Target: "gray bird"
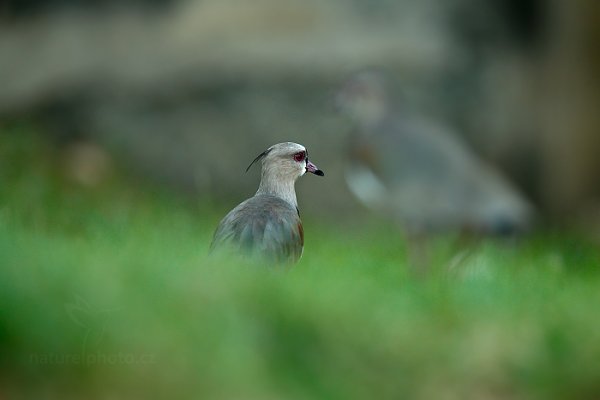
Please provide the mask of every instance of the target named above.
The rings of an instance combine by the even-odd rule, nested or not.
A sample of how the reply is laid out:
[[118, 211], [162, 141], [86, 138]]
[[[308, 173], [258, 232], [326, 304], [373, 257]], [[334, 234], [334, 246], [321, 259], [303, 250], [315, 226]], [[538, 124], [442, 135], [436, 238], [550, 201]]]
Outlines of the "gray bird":
[[226, 215], [220, 223], [215, 232], [211, 246], [211, 251], [224, 250], [237, 254], [249, 255], [276, 264], [289, 264], [297, 262], [302, 255], [304, 242], [303, 226], [300, 219], [295, 189], [295, 181], [307, 172], [324, 177], [324, 173], [309, 161], [306, 147], [292, 142], [284, 142], [272, 146], [256, 157], [248, 167], [246, 171], [257, 161], [262, 160], [262, 168], [260, 185], [255, 195], [241, 203]]
[[525, 198], [497, 171], [477, 157], [449, 128], [428, 118], [420, 117], [393, 106], [383, 74], [375, 70], [365, 70], [352, 77], [345, 83], [336, 96], [336, 104], [339, 110], [352, 120], [356, 131], [350, 140], [349, 147], [350, 162], [346, 174], [347, 183], [352, 193], [367, 206], [399, 221], [409, 234], [429, 234], [433, 232], [471, 232], [479, 234], [504, 234], [522, 231], [529, 227], [532, 217], [532, 208]]

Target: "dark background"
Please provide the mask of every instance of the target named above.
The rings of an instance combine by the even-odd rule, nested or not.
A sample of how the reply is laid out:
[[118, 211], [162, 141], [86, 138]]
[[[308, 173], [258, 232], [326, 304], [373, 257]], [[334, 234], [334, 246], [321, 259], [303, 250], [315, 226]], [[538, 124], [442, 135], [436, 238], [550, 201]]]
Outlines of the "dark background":
[[32, 122], [53, 138], [77, 171], [92, 183], [102, 179], [102, 165], [118, 162], [137, 175], [204, 199], [231, 205], [252, 193], [257, 185], [257, 171], [242, 173], [254, 156], [275, 142], [290, 140], [306, 144], [315, 163], [328, 172], [327, 179], [298, 183], [302, 208], [334, 218], [363, 211], [346, 189], [342, 177], [344, 145], [350, 125], [333, 110], [332, 98], [340, 83], [354, 71], [371, 66], [384, 68], [394, 79], [397, 96], [424, 114], [444, 122], [465, 137], [476, 153], [505, 172], [537, 207], [545, 222], [597, 221], [600, 189], [600, 51], [599, 4], [591, 0], [561, 1], [510, 0], [346, 1], [240, 0], [170, 1], [152, 0], [122, 1], [2, 1], [0, 11], [0, 124]]

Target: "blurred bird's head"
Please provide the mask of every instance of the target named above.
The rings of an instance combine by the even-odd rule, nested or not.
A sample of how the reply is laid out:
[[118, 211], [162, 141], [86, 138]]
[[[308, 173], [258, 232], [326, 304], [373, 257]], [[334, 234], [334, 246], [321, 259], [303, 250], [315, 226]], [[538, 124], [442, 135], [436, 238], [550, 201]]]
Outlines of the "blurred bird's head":
[[280, 182], [293, 182], [298, 178], [308, 172], [312, 173], [319, 176], [324, 176], [324, 173], [314, 164], [308, 158], [308, 154], [306, 148], [299, 144], [291, 142], [284, 142], [272, 146], [256, 157], [246, 170], [247, 172], [256, 161], [262, 160], [262, 179], [276, 180]]
[[346, 80], [338, 91], [335, 97], [335, 106], [338, 111], [348, 117], [354, 122], [362, 126], [371, 126], [377, 123], [384, 117], [388, 110], [388, 95], [386, 89], [385, 77], [383, 72], [379, 70], [370, 68], [356, 73]]

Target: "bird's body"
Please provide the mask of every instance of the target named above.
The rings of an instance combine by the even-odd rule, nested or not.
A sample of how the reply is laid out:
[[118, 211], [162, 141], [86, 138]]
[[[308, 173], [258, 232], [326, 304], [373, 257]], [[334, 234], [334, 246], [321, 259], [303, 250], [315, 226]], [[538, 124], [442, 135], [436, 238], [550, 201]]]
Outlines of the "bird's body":
[[304, 232], [298, 209], [294, 185], [297, 178], [308, 172], [322, 176], [323, 172], [308, 160], [306, 149], [299, 144], [287, 142], [272, 146], [256, 158], [253, 163], [262, 159], [261, 183], [255, 195], [241, 203], [227, 214], [220, 223], [214, 235], [211, 250], [224, 250], [238, 254], [256, 257], [273, 264], [291, 264], [297, 262], [302, 255], [304, 242]]
[[408, 232], [420, 233], [466, 231], [482, 234], [508, 233], [526, 229], [531, 220], [531, 207], [515, 188], [496, 171], [476, 156], [461, 139], [446, 126], [423, 117], [410, 114], [394, 108], [387, 96], [382, 77], [371, 72], [356, 77], [341, 93], [338, 98], [344, 111], [355, 123], [355, 131], [349, 140], [349, 160], [346, 176], [348, 185], [352, 193], [368, 207], [398, 220]]
[[400, 220], [408, 230], [420, 232], [463, 230], [484, 233], [500, 233], [505, 229], [522, 229], [528, 223], [530, 210], [528, 205], [510, 184], [498, 173], [469, 152], [457, 137], [451, 137], [432, 123], [426, 126], [414, 122], [385, 119], [374, 130], [388, 133], [375, 138], [371, 135], [357, 134], [350, 140], [350, 160], [346, 175], [347, 182], [352, 192], [370, 208], [382, 210]]
[[304, 236], [302, 224], [297, 210], [289, 203], [276, 196], [268, 195], [257, 195], [246, 200], [229, 212], [221, 222], [216, 230], [211, 248], [226, 247], [235, 252], [258, 256], [270, 262], [277, 264], [297, 262], [302, 255], [304, 242]]

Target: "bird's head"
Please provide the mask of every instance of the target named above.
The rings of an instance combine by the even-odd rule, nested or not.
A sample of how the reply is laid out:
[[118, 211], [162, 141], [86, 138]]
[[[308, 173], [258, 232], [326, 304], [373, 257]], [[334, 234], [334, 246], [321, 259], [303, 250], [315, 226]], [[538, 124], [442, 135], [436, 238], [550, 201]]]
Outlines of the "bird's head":
[[356, 73], [344, 82], [337, 92], [334, 100], [336, 109], [341, 113], [360, 125], [367, 126], [374, 124], [384, 117], [388, 108], [388, 94], [386, 90], [386, 80], [383, 72], [376, 69], [367, 69]]
[[307, 151], [305, 147], [299, 144], [291, 142], [284, 142], [272, 146], [256, 157], [246, 170], [247, 172], [256, 161], [262, 160], [262, 172], [263, 178], [266, 176], [272, 179], [276, 179], [290, 181], [294, 181], [307, 172], [320, 176], [324, 176], [324, 172], [309, 160]]

